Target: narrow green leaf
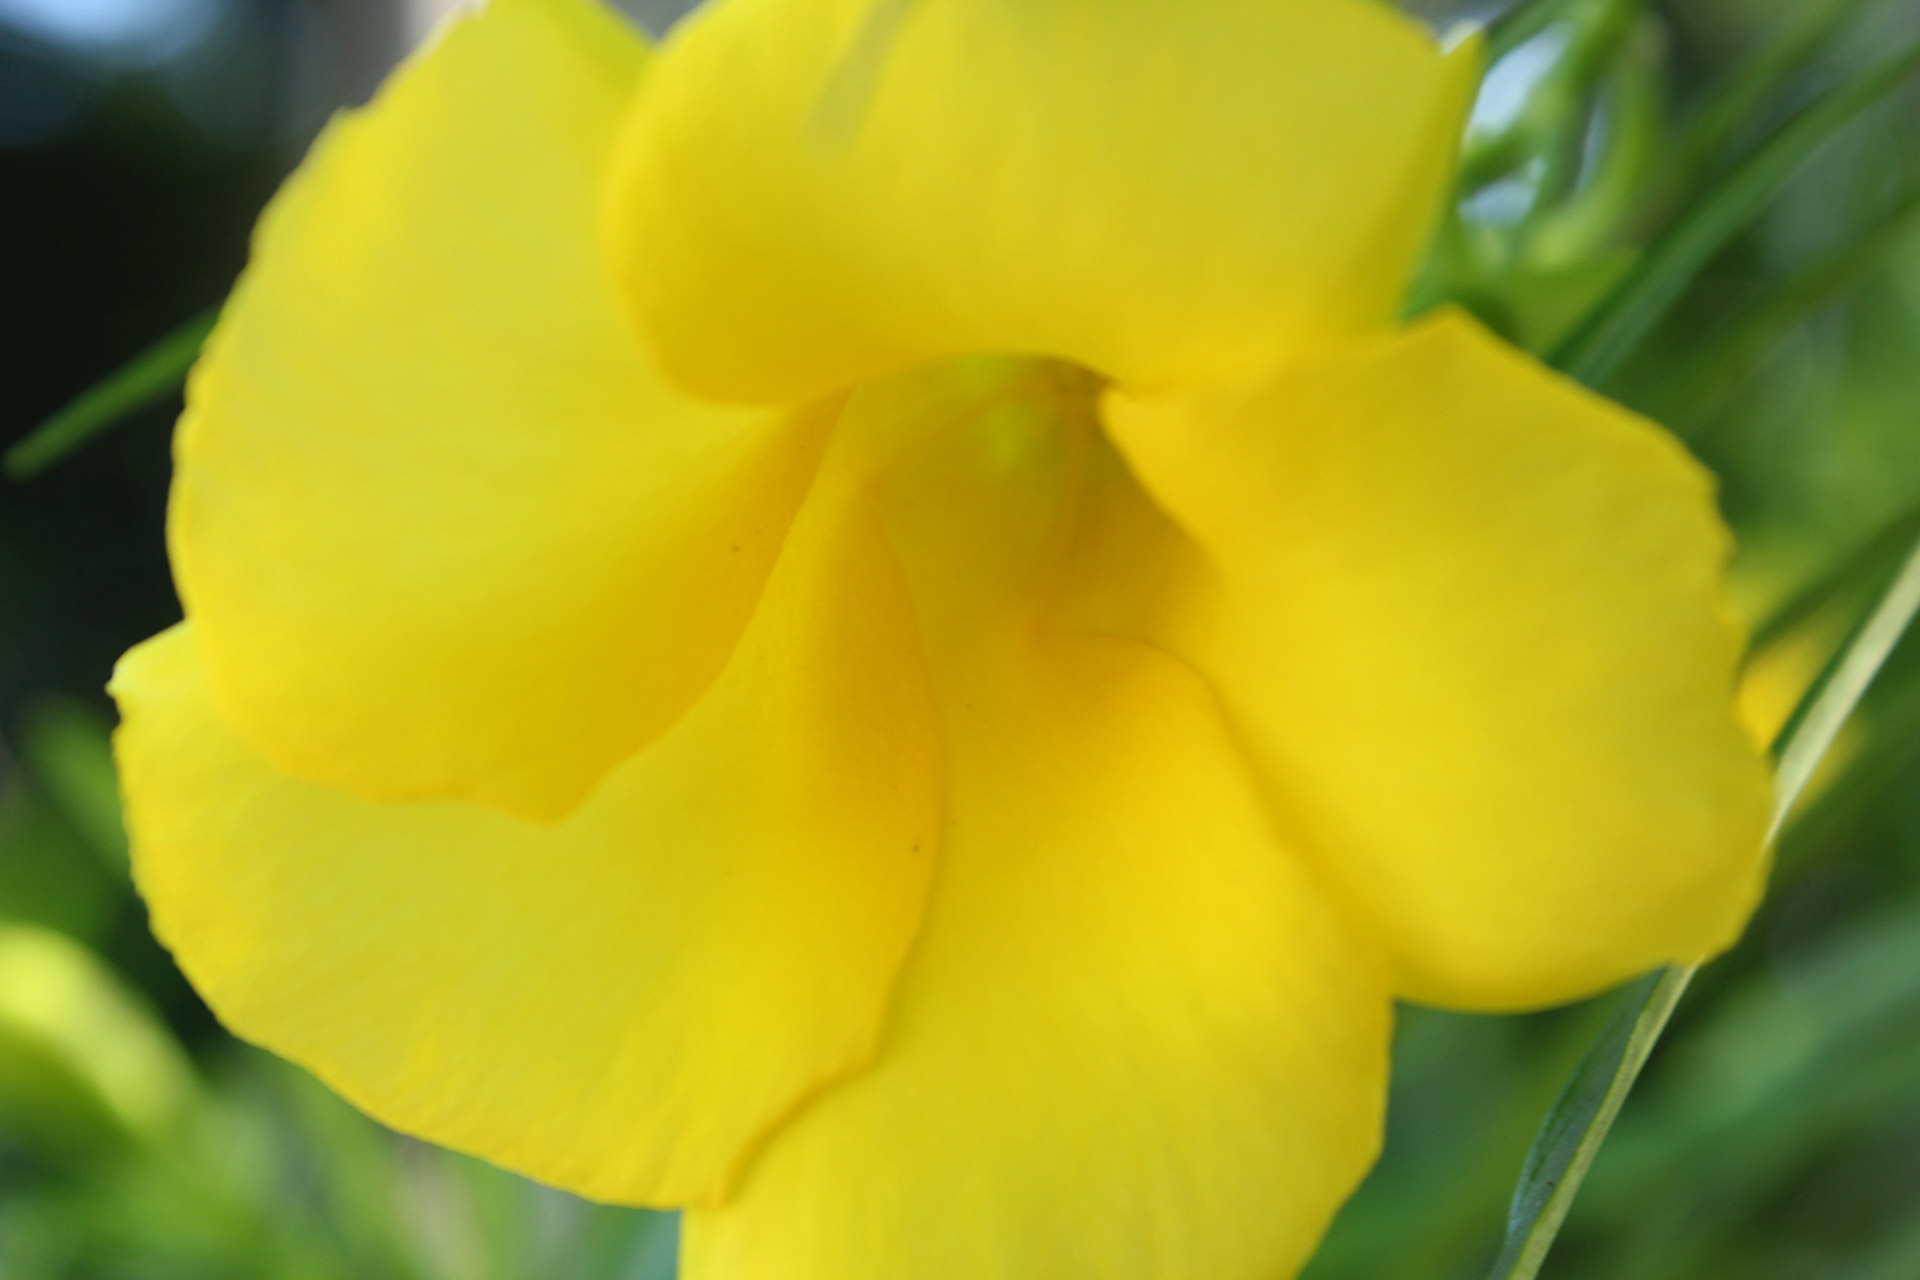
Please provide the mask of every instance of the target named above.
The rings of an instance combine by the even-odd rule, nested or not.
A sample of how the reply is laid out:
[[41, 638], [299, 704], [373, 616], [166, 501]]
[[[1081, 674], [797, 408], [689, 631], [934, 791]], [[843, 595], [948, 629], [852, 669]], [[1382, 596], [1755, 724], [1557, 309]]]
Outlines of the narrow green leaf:
[[1677, 149], [1676, 168], [1681, 175], [1698, 174], [1713, 166], [1795, 73], [1800, 72], [1862, 7], [1865, 0], [1801, 0], [1796, 6], [1784, 7], [1780, 15], [1781, 26], [1767, 46], [1742, 62], [1711, 90]]
[[1778, 643], [1829, 606], [1851, 592], [1886, 576], [1900, 563], [1920, 534], [1920, 501], [1899, 510], [1867, 538], [1839, 557], [1831, 566], [1768, 613], [1754, 627], [1749, 638], [1749, 659]]
[[[1512, 1202], [1504, 1247], [1490, 1274], [1490, 1280], [1533, 1280], [1553, 1243], [1593, 1159], [1697, 967], [1674, 966], [1636, 981], [1615, 1017], [1582, 1062], [1547, 1115], [1524, 1164]], [[1816, 682], [1774, 746], [1777, 765], [1774, 804], [1766, 840], [1771, 844], [1826, 753], [1920, 610], [1920, 545], [1916, 545], [1879, 603]]]
[[1805, 268], [1750, 307], [1688, 359], [1661, 403], [1668, 407], [1660, 419], [1685, 438], [1697, 434], [1718, 408], [1807, 318], [1862, 284], [1920, 229], [1920, 189], [1905, 195], [1876, 225], [1843, 248]]
[[6, 452], [3, 467], [14, 480], [29, 479], [130, 414], [179, 390], [217, 317], [216, 308], [194, 318], [165, 337], [51, 417]]
[[1511, 1205], [1504, 1247], [1490, 1275], [1496, 1280], [1533, 1280], [1561, 1226], [1592, 1161], [1679, 1000], [1696, 971], [1696, 966], [1674, 966], [1638, 980], [1551, 1108], [1524, 1163]]
[[1789, 721], [1776, 744], [1775, 805], [1768, 833], [1769, 843], [1778, 835], [1793, 807], [1852, 713], [1920, 612], [1920, 544], [1911, 549], [1899, 571], [1872, 612], [1830, 662]]
[[1550, 363], [1591, 387], [1604, 383], [1661, 319], [1706, 264], [1769, 203], [1790, 178], [1852, 120], [1900, 85], [1920, 66], [1920, 43], [1915, 43], [1876, 68], [1833, 89], [1785, 122], [1662, 233], [1619, 287], [1555, 352]]

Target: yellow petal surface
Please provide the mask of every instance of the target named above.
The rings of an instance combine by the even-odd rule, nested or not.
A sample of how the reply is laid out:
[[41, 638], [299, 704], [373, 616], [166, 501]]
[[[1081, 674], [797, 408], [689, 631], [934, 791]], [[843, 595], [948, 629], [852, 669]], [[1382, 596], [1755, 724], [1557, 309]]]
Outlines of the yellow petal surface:
[[1389, 1006], [1380, 961], [1358, 947], [1274, 836], [1204, 684], [1169, 656], [1128, 642], [1084, 639], [958, 658], [973, 670], [939, 685], [950, 760], [948, 817], [925, 929], [904, 975], [876, 1066], [824, 1095], [772, 1140], [729, 1207], [686, 1217], [682, 1274], [690, 1280], [1181, 1280], [1269, 1280], [1294, 1273], [1375, 1155], [1384, 1096]]
[[192, 380], [179, 438], [170, 537], [176, 574], [217, 701], [239, 733], [282, 769], [374, 798], [460, 796], [541, 819], [557, 817], [680, 713], [717, 673], [748, 615], [816, 458], [818, 424], [807, 418], [713, 409], [669, 391], [650, 367], [617, 303], [592, 237], [598, 180], [644, 53], [635, 34], [586, 0], [498, 0], [403, 69], [370, 108], [333, 125], [263, 218], [250, 265]]
[[1131, 385], [1156, 385], [1243, 369], [1294, 343], [1381, 321], [1393, 311], [1442, 189], [1479, 57], [1472, 46], [1443, 57], [1420, 28], [1376, 0], [717, 0], [682, 25], [652, 70], [623, 137], [607, 221], [609, 247], [637, 313], [676, 377], [714, 396], [769, 401], [796, 398], [943, 355], [983, 350], [1069, 358]]
[[1738, 637], [1720, 599], [1727, 541], [1705, 472], [1659, 429], [1545, 371], [1457, 315], [1447, 314], [1280, 376], [1252, 395], [1209, 402], [1110, 401], [1110, 428], [1146, 486], [1210, 557], [1220, 585], [1174, 643], [1210, 675], [1257, 762], [1277, 813], [1328, 883], [1392, 950], [1400, 995], [1475, 1010], [1521, 1008], [1574, 998], [1667, 960], [1699, 960], [1731, 944], [1759, 893], [1767, 781], [1763, 764], [1731, 712]]
[[882, 480], [887, 525], [914, 595], [947, 750], [947, 808], [927, 918], [901, 981], [875, 1066], [824, 1094], [771, 1140], [746, 1175], [736, 1203], [687, 1217], [683, 1274], [690, 1280], [1131, 1280], [1272, 1280], [1297, 1266], [1374, 1154], [1383, 1099], [1388, 1016], [1384, 963], [1352, 937], [1278, 840], [1205, 683], [1168, 654], [1132, 642], [1053, 635], [1040, 623], [1063, 531], [1072, 522], [1094, 402], [1090, 386], [1023, 362], [984, 362], [862, 389], [841, 425], [848, 437], [913, 442], [893, 454]]
[[800, 516], [752, 623], [726, 672], [690, 714], [559, 825], [533, 825], [457, 801], [375, 805], [277, 773], [224, 724], [207, 688], [194, 624], [186, 624], [129, 654], [115, 678], [124, 718], [117, 744], [139, 883], [160, 935], [217, 1013], [237, 1032], [305, 1065], [381, 1121], [599, 1199], [654, 1204], [717, 1202], [754, 1139], [811, 1091], [869, 1057], [889, 988], [919, 916], [940, 811], [938, 741], [905, 589], [883, 538], [844, 485], [822, 485]]

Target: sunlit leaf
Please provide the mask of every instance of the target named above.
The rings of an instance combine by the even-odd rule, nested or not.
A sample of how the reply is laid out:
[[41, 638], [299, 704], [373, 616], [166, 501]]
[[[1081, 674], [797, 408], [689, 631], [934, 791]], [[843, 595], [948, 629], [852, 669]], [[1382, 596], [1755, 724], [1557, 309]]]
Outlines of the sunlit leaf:
[[[101, 1124], [140, 1139], [158, 1139], [176, 1122], [196, 1091], [193, 1073], [180, 1047], [144, 1001], [90, 951], [60, 934], [34, 925], [0, 924], [0, 1131], [50, 1120], [44, 1111], [55, 1099], [86, 1100]], [[88, 1128], [76, 1114], [53, 1117], [52, 1130]], [[40, 1090], [48, 1081], [59, 1086], [57, 1091]]]

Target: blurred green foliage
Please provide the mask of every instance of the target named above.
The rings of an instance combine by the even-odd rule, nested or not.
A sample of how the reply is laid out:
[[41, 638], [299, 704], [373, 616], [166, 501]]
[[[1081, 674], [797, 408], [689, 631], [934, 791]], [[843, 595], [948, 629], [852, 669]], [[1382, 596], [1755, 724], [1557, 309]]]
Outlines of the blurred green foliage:
[[[1920, 786], [1920, 651], [1900, 648], [1782, 839], [1771, 895], [1738, 949], [1704, 970], [1598, 1159], [1544, 1276], [1885, 1280], [1920, 1274]], [[1920, 157], [1910, 145], [1920, 100], [1905, 80], [1837, 131], [1710, 255], [1602, 386], [1676, 430], [1721, 479], [1723, 506], [1737, 533], [1736, 592], [1753, 634], [1747, 702], [1771, 732], [1920, 537]], [[1732, 0], [1534, 0], [1496, 30], [1494, 66], [1463, 155], [1459, 204], [1441, 231], [1418, 302], [1458, 301], [1530, 349], [1563, 359], [1569, 336], [1650, 261], [1673, 225], [1725, 193], [1773, 138], [1920, 41], [1920, 6], [1868, 0], [1823, 0], [1788, 6]], [[1502, 1020], [1406, 1009], [1401, 1020], [1386, 1154], [1308, 1272], [1312, 1280], [1440, 1280], [1484, 1274], [1496, 1250], [1515, 1176], [1541, 1117], [1609, 1014], [1610, 996], [1579, 1008]]]
[[[9, 1280], [514, 1280], [657, 1280], [672, 1274], [672, 1218], [591, 1205], [382, 1131], [302, 1073], [221, 1034], [148, 934], [128, 877], [100, 690], [113, 654], [171, 620], [159, 531], [166, 423], [175, 399], [0, 500], [0, 1275]], [[1773, 892], [1740, 947], [1701, 974], [1599, 1158], [1543, 1275], [1644, 1280], [1910, 1280], [1920, 1269], [1920, 645], [1899, 649], [1781, 842]], [[1648, 330], [1620, 359], [1589, 366], [1609, 393], [1669, 424], [1721, 478], [1724, 508], [1738, 535], [1737, 600], [1755, 635], [1743, 701], [1771, 733], [1920, 538], [1920, 149], [1920, 96], [1905, 83], [1871, 101], [1727, 220], [1636, 324]], [[1458, 201], [1441, 228], [1413, 305], [1455, 302], [1549, 358], [1642, 275], [1690, 212], [1736, 188], [1772, 140], [1920, 40], [1920, 3], [1895, 0], [1529, 0], [1493, 28], [1491, 73], [1463, 151]], [[1403, 1010], [1385, 1155], [1309, 1269], [1312, 1280], [1464, 1280], [1484, 1274], [1497, 1251], [1515, 1178], [1541, 1119], [1619, 997], [1511, 1019]], [[115, 176], [89, 197], [71, 176], [152, 166], [219, 181], [179, 242], [192, 267], [163, 281], [70, 257], [71, 291], [6, 294], [8, 348], [10, 403], [0, 403], [0, 438], [15, 440], [205, 303], [240, 262], [245, 220], [292, 154], [239, 150], [213, 159], [112, 119], [47, 151], [0, 153], [0, 179], [74, 200], [119, 198]], [[0, 246], [16, 281], [40, 243], [16, 229]], [[29, 362], [34, 341], [60, 344], [62, 359]], [[1443, 2], [1419, 6], [1443, 29], [1452, 20]]]

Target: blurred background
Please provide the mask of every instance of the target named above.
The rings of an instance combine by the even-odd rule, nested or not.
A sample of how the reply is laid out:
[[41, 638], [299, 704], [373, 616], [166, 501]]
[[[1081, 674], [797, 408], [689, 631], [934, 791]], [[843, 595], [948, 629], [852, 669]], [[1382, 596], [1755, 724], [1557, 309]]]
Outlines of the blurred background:
[[[101, 690], [118, 653], [177, 619], [162, 543], [168, 435], [180, 401], [164, 384], [158, 397], [87, 444], [0, 484], [0, 1276], [8, 1280], [515, 1280], [663, 1280], [672, 1273], [672, 1218], [591, 1205], [385, 1133], [292, 1068], [225, 1037], [152, 940], [129, 884], [108, 748], [112, 712]], [[1770, 900], [1741, 946], [1702, 975], [1600, 1158], [1545, 1275], [1556, 1277], [1908, 1280], [1920, 1275], [1920, 653], [1910, 644], [1896, 657], [1785, 836]], [[243, 264], [250, 222], [331, 110], [359, 101], [449, 6], [442, 0], [0, 0], [0, 447], [20, 439], [108, 375], [218, 304]], [[1920, 534], [1920, 93], [1903, 86], [1854, 119], [1707, 266], [1605, 389], [1672, 426], [1716, 473], [1739, 541], [1736, 603], [1755, 635], [1741, 699], [1756, 733], [1773, 734]], [[1463, 148], [1460, 190], [1410, 305], [1458, 301], [1531, 350], [1554, 353], [1683, 213], [1715, 199], [1782, 121], [1920, 37], [1920, 4], [1899, 0], [1536, 0], [1493, 37], [1494, 59]], [[1329, 1235], [1312, 1280], [1451, 1280], [1482, 1275], [1497, 1249], [1515, 1176], [1540, 1118], [1609, 1012], [1606, 1000], [1522, 1019], [1402, 1012], [1387, 1155]], [[1444, 33], [1509, 6], [1407, 3]], [[658, 33], [686, 6], [663, 0], [627, 8]]]

